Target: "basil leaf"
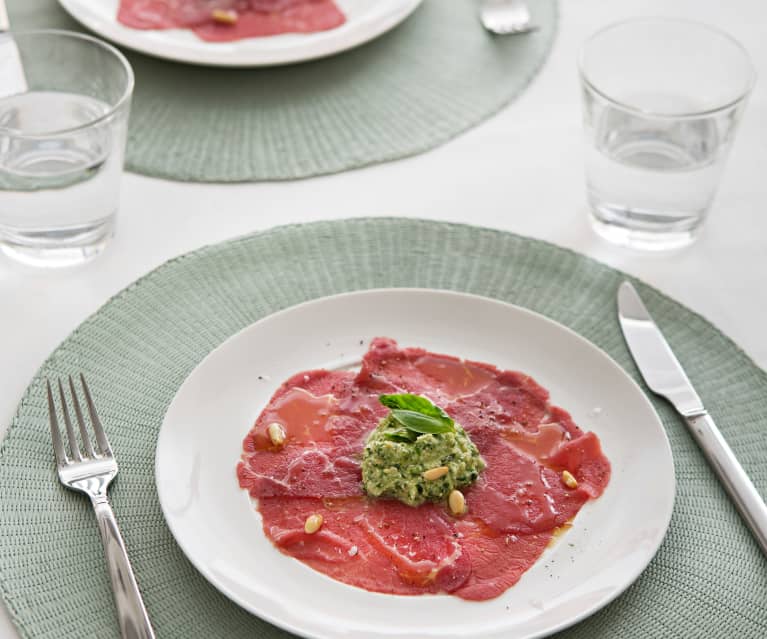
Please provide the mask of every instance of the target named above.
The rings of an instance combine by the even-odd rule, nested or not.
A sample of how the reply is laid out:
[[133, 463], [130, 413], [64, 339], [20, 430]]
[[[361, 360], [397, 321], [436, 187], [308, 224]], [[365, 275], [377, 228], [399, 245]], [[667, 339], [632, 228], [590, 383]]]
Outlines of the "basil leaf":
[[385, 406], [391, 409], [400, 409], [415, 412], [427, 416], [434, 417], [453, 425], [453, 421], [445, 411], [431, 402], [428, 398], [419, 395], [404, 393], [400, 394], [379, 395], [379, 401]]
[[454, 422], [444, 410], [434, 404], [427, 398], [419, 395], [403, 393], [404, 394], [392, 394], [379, 396], [379, 402], [390, 409], [390, 416], [400, 425], [405, 427], [407, 436], [399, 429], [393, 431], [390, 438], [394, 441], [415, 441], [417, 434], [433, 434], [454, 432]]
[[435, 417], [410, 410], [395, 409], [391, 411], [391, 417], [408, 429], [417, 433], [428, 434], [446, 433], [455, 431], [452, 419], [446, 420], [440, 417]]
[[383, 435], [387, 440], [406, 443], [414, 443], [418, 436], [418, 433], [405, 428], [401, 428], [394, 431], [387, 432]]

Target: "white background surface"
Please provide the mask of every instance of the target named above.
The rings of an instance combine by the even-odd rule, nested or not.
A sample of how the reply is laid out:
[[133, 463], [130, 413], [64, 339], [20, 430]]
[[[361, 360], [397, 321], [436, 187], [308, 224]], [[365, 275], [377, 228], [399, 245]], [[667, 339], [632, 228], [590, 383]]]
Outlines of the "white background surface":
[[[122, 288], [167, 259], [200, 246], [278, 224], [354, 216], [403, 215], [463, 222], [494, 227], [542, 238], [573, 249], [638, 276], [708, 318], [733, 339], [760, 365], [767, 368], [767, 281], [767, 40], [764, 36], [767, 6], [762, 0], [619, 0], [561, 0], [560, 32], [547, 65], [524, 94], [500, 114], [445, 146], [411, 159], [342, 174], [296, 182], [231, 185], [204, 185], [161, 181], [133, 175], [125, 175], [117, 236], [105, 254], [85, 267], [59, 272], [34, 271], [0, 259], [0, 348], [0, 432], [8, 427], [22, 392], [44, 359], [78, 324]], [[680, 253], [657, 255], [634, 254], [608, 245], [594, 235], [587, 222], [584, 199], [579, 95], [575, 60], [579, 45], [591, 32], [615, 20], [640, 15], [682, 16], [720, 25], [748, 48], [760, 75], [737, 138], [712, 215], [698, 243]], [[0, 638], [17, 637], [4, 610], [0, 609]]]

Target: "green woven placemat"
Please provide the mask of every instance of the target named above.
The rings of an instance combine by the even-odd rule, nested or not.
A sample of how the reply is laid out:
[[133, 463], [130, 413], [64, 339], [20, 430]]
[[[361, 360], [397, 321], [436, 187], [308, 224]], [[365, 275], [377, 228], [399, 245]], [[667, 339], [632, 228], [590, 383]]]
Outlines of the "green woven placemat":
[[[162, 61], [126, 51], [137, 75], [126, 159], [130, 171], [177, 180], [226, 182], [291, 179], [331, 173], [413, 155], [438, 146], [497, 112], [524, 89], [542, 64], [552, 44], [556, 28], [556, 0], [528, 0], [540, 30], [523, 36], [492, 37], [482, 30], [476, 16], [476, 0], [427, 0], [411, 17], [393, 31], [364, 46], [332, 58], [294, 66], [255, 70], [212, 69]], [[79, 25], [67, 16], [54, 0], [8, 0], [11, 22], [15, 29], [53, 27], [80, 30]]]
[[[364, 288], [411, 286], [459, 290], [501, 299], [538, 311], [568, 326], [606, 350], [636, 378], [636, 372], [617, 326], [614, 294], [624, 275], [592, 260], [545, 243], [497, 231], [436, 222], [378, 218], [283, 227], [209, 247], [172, 260], [124, 290], [88, 319], [50, 356], [27, 391], [0, 451], [0, 582], [4, 598], [24, 638], [117, 637], [111, 595], [92, 512], [87, 500], [61, 488], [55, 479], [42, 378], [81, 371], [91, 380], [111, 441], [119, 456], [121, 476], [111, 494], [149, 610], [160, 638], [273, 638], [287, 635], [236, 607], [198, 575], [173, 541], [160, 512], [153, 477], [154, 447], [164, 412], [183, 380], [207, 353], [238, 330], [275, 311], [320, 296]], [[767, 563], [678, 418], [663, 402], [656, 401], [674, 452], [679, 490], [669, 534], [652, 564], [632, 587], [610, 606], [562, 635], [571, 638], [763, 638], [767, 629]], [[767, 493], [767, 375], [709, 322], [647, 286], [640, 291], [734, 450], [762, 493]]]

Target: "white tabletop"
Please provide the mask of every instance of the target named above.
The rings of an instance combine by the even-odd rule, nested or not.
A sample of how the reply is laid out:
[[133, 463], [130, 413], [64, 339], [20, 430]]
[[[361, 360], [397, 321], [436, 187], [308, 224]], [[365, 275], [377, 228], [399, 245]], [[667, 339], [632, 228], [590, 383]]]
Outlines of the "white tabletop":
[[[3, 361], [0, 373], [0, 435], [5, 431], [27, 384], [49, 353], [80, 323], [119, 290], [169, 258], [210, 243], [281, 224], [344, 217], [383, 215], [414, 216], [484, 225], [544, 239], [565, 246], [638, 276], [703, 315], [736, 341], [760, 366], [767, 367], [767, 341], [762, 337], [767, 321], [767, 41], [764, 37], [767, 6], [762, 0], [675, 0], [624, 0], [620, 3], [597, 0], [562, 1], [560, 32], [549, 61], [528, 90], [502, 113], [442, 147], [410, 159], [341, 174], [295, 182], [230, 185], [208, 185], [168, 182], [129, 174], [124, 177], [117, 235], [105, 254], [87, 266], [56, 272], [31, 270], [0, 259], [0, 331]], [[692, 18], [718, 25], [746, 45], [761, 76], [747, 109], [710, 219], [698, 243], [679, 253], [654, 255], [633, 253], [610, 246], [595, 236], [587, 221], [584, 196], [579, 95], [575, 65], [577, 47], [592, 32], [609, 22], [638, 15], [666, 15]], [[0, 607], [0, 637], [17, 637], [4, 608]]]

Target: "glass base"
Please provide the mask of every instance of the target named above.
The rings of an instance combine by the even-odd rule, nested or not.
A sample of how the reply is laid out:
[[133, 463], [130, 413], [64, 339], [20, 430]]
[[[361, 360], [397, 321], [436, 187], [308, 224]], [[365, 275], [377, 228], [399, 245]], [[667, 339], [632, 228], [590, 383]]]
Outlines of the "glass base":
[[667, 214], [629, 210], [597, 203], [591, 198], [590, 215], [592, 225], [597, 234], [612, 243], [624, 247], [646, 251], [664, 251], [678, 249], [688, 246], [697, 239], [706, 211], [680, 216], [676, 214]]
[[114, 214], [93, 224], [54, 230], [35, 230], [11, 228], [0, 225], [0, 251], [9, 257], [24, 264], [37, 267], [54, 268], [78, 265], [91, 260], [98, 256], [106, 247], [114, 233]]

